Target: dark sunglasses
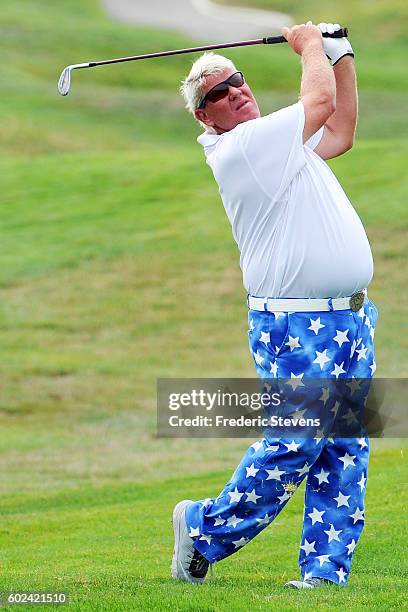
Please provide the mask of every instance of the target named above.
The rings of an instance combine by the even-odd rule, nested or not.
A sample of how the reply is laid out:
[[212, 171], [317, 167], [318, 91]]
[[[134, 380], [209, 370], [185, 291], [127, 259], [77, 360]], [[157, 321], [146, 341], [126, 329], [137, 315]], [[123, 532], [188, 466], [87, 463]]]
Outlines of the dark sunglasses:
[[236, 72], [224, 81], [219, 83], [209, 90], [206, 94], [201, 100], [196, 109], [203, 109], [208, 101], [215, 103], [223, 98], [228, 94], [229, 90], [229, 86], [238, 87], [242, 87], [245, 82], [242, 72]]

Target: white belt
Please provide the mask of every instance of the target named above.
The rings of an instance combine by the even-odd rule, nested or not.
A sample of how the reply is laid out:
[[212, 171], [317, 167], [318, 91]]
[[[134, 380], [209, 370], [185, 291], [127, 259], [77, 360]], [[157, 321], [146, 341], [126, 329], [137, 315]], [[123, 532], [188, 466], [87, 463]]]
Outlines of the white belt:
[[330, 311], [345, 310], [350, 309], [355, 312], [361, 309], [367, 295], [367, 288], [348, 297], [317, 299], [287, 298], [278, 298], [260, 297], [248, 295], [247, 297], [248, 309], [259, 311], [280, 312], [307, 312]]

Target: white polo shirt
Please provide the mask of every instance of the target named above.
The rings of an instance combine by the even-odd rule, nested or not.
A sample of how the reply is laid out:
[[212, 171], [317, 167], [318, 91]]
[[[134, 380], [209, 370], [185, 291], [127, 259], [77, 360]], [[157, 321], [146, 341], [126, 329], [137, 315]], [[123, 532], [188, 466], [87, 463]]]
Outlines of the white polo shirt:
[[213, 171], [234, 236], [240, 251], [240, 262], [245, 290], [252, 295], [274, 297], [318, 298], [347, 296], [368, 286], [373, 275], [373, 263], [371, 251], [365, 231], [357, 214], [329, 166], [314, 151], [323, 134], [323, 127], [304, 145], [302, 139], [305, 117], [303, 102], [300, 102], [263, 117], [242, 123], [230, 131], [220, 135], [204, 133], [197, 139], [204, 147], [207, 162]]

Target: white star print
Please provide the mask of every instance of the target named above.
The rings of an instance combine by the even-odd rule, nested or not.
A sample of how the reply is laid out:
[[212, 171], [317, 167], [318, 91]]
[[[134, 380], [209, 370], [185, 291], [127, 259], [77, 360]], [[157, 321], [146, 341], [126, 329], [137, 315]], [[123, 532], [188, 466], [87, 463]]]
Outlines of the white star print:
[[337, 497], [333, 498], [337, 503], [337, 508], [344, 506], [349, 507], [348, 499], [350, 498], [350, 495], [347, 496], [341, 493], [341, 491], [339, 491], [339, 493]]
[[226, 521], [226, 520], [219, 516], [214, 519], [214, 526], [218, 526], [223, 525]]
[[267, 476], [266, 480], [276, 480], [280, 481], [281, 479], [281, 475], [287, 473], [284, 471], [280, 471], [277, 465], [273, 470], [267, 470], [269, 469], [264, 470], [268, 473], [268, 478]]
[[343, 470], [346, 470], [347, 467], [351, 466], [355, 467], [354, 460], [355, 458], [356, 460], [356, 456], [349, 455], [347, 451], [343, 457], [338, 457], [339, 460], [342, 461], [344, 465]]
[[200, 535], [200, 532], [198, 527], [196, 528], [190, 527], [190, 531], [189, 534], [190, 538], [192, 538], [196, 537]]
[[257, 523], [258, 521], [258, 526], [264, 525], [268, 525], [269, 523], [272, 519], [268, 514], [265, 514], [264, 518], [256, 518]]
[[364, 511], [359, 509], [358, 507], [357, 507], [354, 513], [350, 515], [349, 515], [352, 519], [353, 517], [353, 523], [355, 524], [356, 522], [360, 520], [364, 521]]
[[210, 535], [203, 535], [198, 539], [201, 540], [206, 541], [209, 546], [211, 543], [212, 536]]
[[361, 449], [361, 450], [366, 447], [368, 447], [368, 445], [365, 438], [361, 438], [357, 440], [357, 441]]
[[340, 541], [339, 535], [344, 530], [335, 530], [334, 525], [330, 523], [330, 530], [324, 530], [324, 533], [326, 533], [328, 537], [328, 543], [332, 542], [333, 540], [341, 542]]
[[298, 419], [299, 420], [303, 418], [306, 411], [307, 411], [307, 407], [306, 409], [300, 410], [296, 410], [288, 414], [291, 416], [293, 415], [293, 417]]
[[339, 583], [346, 582], [346, 580], [345, 578], [347, 574], [344, 570], [345, 569], [341, 568], [335, 572], [339, 577]]
[[300, 546], [300, 549], [304, 550], [304, 551], [307, 557], [311, 552], [317, 552], [314, 545], [315, 545], [316, 541], [310, 542], [309, 543], [307, 539], [305, 539], [304, 544]]
[[325, 327], [326, 326], [320, 323], [320, 322], [320, 318], [319, 316], [316, 320], [310, 319], [310, 321], [311, 325], [307, 328], [311, 330], [315, 333], [316, 336], [318, 334], [319, 330]]
[[270, 344], [270, 333], [268, 332], [261, 331], [261, 333], [260, 342], [264, 343], [266, 346], [269, 342]]
[[325, 404], [330, 397], [330, 392], [328, 388], [327, 387], [323, 387], [322, 392], [322, 396], [318, 399], [321, 400]]
[[343, 362], [339, 365], [335, 363], [335, 366], [333, 370], [330, 374], [334, 375], [338, 380], [339, 375], [343, 373], [345, 373], [345, 371], [343, 368], [344, 362]]
[[377, 362], [373, 361], [372, 365], [369, 366], [371, 370], [371, 374], [373, 377], [376, 370], [377, 366], [376, 367], [376, 363]]
[[301, 346], [299, 342], [299, 337], [293, 337], [289, 335], [289, 339], [287, 343], [285, 343], [285, 346], [289, 346], [291, 352], [296, 348], [301, 348]]
[[311, 518], [312, 522], [312, 524], [313, 526], [316, 522], [323, 523], [323, 521], [322, 517], [325, 512], [325, 510], [321, 511], [319, 511], [314, 507], [312, 512], [307, 515], [307, 516]]
[[373, 327], [371, 327], [370, 331], [370, 335], [373, 340], [374, 338], [375, 332], [375, 328]]
[[356, 342], [354, 339], [350, 349], [350, 357], [351, 359], [355, 351], [356, 347]]
[[360, 387], [360, 379], [355, 378], [353, 377], [350, 381], [346, 383], [347, 385], [350, 389], [350, 394], [353, 395]]
[[336, 330], [336, 336], [332, 339], [338, 343], [339, 347], [341, 347], [343, 343], [350, 342], [350, 341], [347, 336], [349, 329], [343, 330], [345, 331]]
[[240, 539], [236, 541], [232, 541], [232, 542], [234, 545], [235, 549], [237, 549], [246, 545], [249, 540], [247, 538], [243, 537], [240, 538]]
[[298, 448], [302, 445], [299, 443], [295, 443], [294, 439], [291, 443], [287, 444], [288, 443], [283, 443], [287, 448], [288, 451], [297, 452], [298, 452]]
[[310, 468], [310, 467], [307, 462], [306, 462], [304, 466], [301, 468], [296, 470], [299, 474], [299, 476], [303, 476], [303, 475], [307, 474]]
[[351, 407], [349, 407], [348, 411], [344, 416], [343, 414], [342, 418], [347, 421], [347, 425], [350, 425], [355, 422], [357, 423], [360, 421], [359, 420], [356, 415], [353, 411]]
[[246, 493], [247, 496], [245, 502], [253, 502], [254, 504], [258, 503], [256, 501], [257, 499], [263, 497], [261, 496], [256, 494], [256, 492], [254, 488], [251, 492]]
[[304, 386], [301, 379], [303, 378], [304, 374], [305, 373], [302, 373], [298, 375], [295, 375], [292, 371], [291, 373], [290, 379], [289, 381], [288, 379], [286, 384], [292, 387], [293, 391], [294, 391], [300, 386]]
[[371, 324], [370, 321], [369, 316], [366, 315], [365, 322], [364, 324], [370, 329], [371, 328]]
[[258, 349], [255, 354], [254, 352], [254, 357], [255, 361], [258, 365], [262, 365], [264, 359], [260, 354]]
[[228, 518], [226, 526], [232, 526], [233, 528], [237, 527], [235, 526], [244, 520], [245, 519], [239, 518], [234, 514], [234, 515]]
[[252, 331], [253, 331], [255, 327], [254, 328], [254, 324], [253, 319], [250, 319], [249, 324], [249, 330]]
[[356, 540], [355, 542], [354, 537], [351, 542], [345, 546], [348, 548], [348, 555], [351, 555], [354, 551], [357, 545]]
[[275, 361], [270, 364], [270, 373], [272, 373], [276, 378], [278, 367], [278, 365], [276, 361]]
[[282, 316], [284, 316], [284, 312], [278, 311], [272, 311], [272, 312], [274, 315], [276, 320], [280, 318]]
[[207, 506], [211, 505], [211, 504], [213, 500], [211, 498], [207, 498], [202, 501], [202, 505], [203, 507], [207, 507]]
[[268, 446], [265, 448], [265, 452], [275, 452], [279, 449], [279, 445], [270, 445], [272, 446]]
[[244, 494], [244, 492], [239, 492], [236, 486], [235, 489], [236, 490], [227, 493], [230, 497], [229, 505], [230, 504], [239, 502], [241, 498]]
[[259, 471], [259, 467], [258, 469], [254, 467], [254, 463], [252, 463], [251, 466], [245, 468], [246, 470], [246, 478], [253, 477], [255, 477], [258, 471]]
[[327, 349], [326, 350], [325, 348], [323, 352], [315, 351], [316, 353], [316, 357], [313, 363], [315, 363], [319, 364], [321, 371], [324, 368], [325, 364], [331, 361], [327, 354]]
[[281, 504], [285, 502], [286, 500], [290, 499], [291, 495], [289, 495], [286, 491], [280, 496], [278, 496], [279, 502]]
[[320, 555], [315, 558], [318, 559], [320, 563], [320, 567], [325, 563], [329, 562], [330, 555]]
[[354, 352], [358, 353], [358, 356], [357, 361], [360, 361], [360, 359], [367, 359], [367, 355], [366, 354], [369, 348], [364, 346], [366, 345], [362, 344], [362, 348], [360, 349], [356, 349], [356, 351]]
[[305, 581], [313, 577], [313, 572], [305, 572], [303, 578], [304, 582]]
[[360, 319], [361, 318], [363, 319], [365, 316], [364, 309], [363, 307], [358, 311], [358, 315]]
[[338, 401], [336, 401], [333, 407], [330, 411], [331, 412], [332, 412], [334, 416], [337, 416], [338, 411], [340, 407], [340, 402]]
[[360, 481], [356, 483], [360, 486], [360, 488], [361, 492], [362, 492], [365, 486], [366, 480], [367, 480], [363, 473], [362, 473]]
[[323, 470], [323, 468], [322, 467], [320, 473], [314, 475], [318, 480], [320, 485], [324, 482], [329, 483], [328, 477], [330, 473]]

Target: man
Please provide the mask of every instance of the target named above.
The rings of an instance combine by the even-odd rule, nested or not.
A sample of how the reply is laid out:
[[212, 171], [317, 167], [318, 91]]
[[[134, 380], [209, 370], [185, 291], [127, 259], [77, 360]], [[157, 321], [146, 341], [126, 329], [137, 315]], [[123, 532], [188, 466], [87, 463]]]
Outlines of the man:
[[[207, 161], [213, 171], [240, 253], [240, 263], [248, 296], [250, 349], [260, 378], [293, 378], [294, 388], [311, 378], [341, 379], [345, 378], [370, 379], [375, 369], [373, 342], [377, 311], [365, 292], [374, 272], [371, 251], [363, 226], [342, 188], [324, 160], [343, 154], [353, 146], [357, 114], [357, 99], [353, 52], [347, 39], [322, 39], [322, 31], [333, 31], [340, 26], [326, 23], [316, 27], [310, 23], [281, 30], [293, 50], [303, 58], [300, 101], [262, 118], [253, 93], [233, 64], [222, 56], [207, 54], [198, 59], [181, 88], [189, 109], [206, 130], [197, 140], [203, 145]], [[289, 581], [288, 588], [315, 588], [330, 583], [347, 584], [352, 558], [364, 524], [364, 503], [369, 451], [368, 438], [329, 438], [316, 436], [292, 439], [264, 437], [249, 448], [231, 478], [217, 498], [194, 502], [186, 499], [175, 506], [173, 517], [175, 544], [172, 566], [172, 577], [194, 583], [203, 581], [210, 563], [221, 560], [241, 549], [276, 517], [305, 477], [306, 483], [304, 522], [299, 558], [302, 579]], [[328, 409], [322, 396], [320, 404]]]

